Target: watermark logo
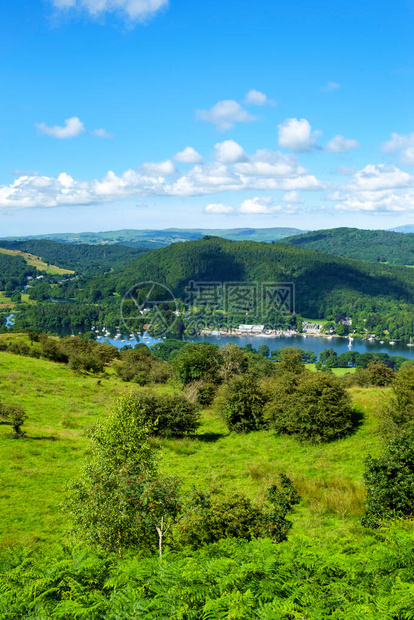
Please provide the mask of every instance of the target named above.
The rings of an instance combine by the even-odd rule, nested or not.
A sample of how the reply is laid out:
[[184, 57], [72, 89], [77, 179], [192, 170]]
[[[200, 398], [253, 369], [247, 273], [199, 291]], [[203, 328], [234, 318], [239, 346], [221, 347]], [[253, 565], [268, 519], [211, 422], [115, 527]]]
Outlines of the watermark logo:
[[153, 335], [159, 337], [167, 335], [173, 328], [178, 318], [179, 312], [178, 302], [172, 291], [166, 285], [152, 281], [146, 281], [137, 284], [128, 291], [124, 296], [121, 303], [121, 319], [124, 326], [131, 332], [141, 330], [143, 324], [145, 325], [145, 329]]
[[258, 333], [271, 334], [279, 330], [287, 318], [295, 314], [295, 288], [293, 283], [267, 282], [263, 283], [251, 282], [202, 282], [190, 281], [184, 289], [184, 294], [179, 304], [172, 291], [167, 286], [151, 281], [138, 283], [125, 294], [121, 306], [121, 316], [123, 324], [132, 332], [143, 327], [152, 334], [159, 337], [171, 334], [179, 317], [184, 324], [186, 335], [191, 337], [201, 333]]

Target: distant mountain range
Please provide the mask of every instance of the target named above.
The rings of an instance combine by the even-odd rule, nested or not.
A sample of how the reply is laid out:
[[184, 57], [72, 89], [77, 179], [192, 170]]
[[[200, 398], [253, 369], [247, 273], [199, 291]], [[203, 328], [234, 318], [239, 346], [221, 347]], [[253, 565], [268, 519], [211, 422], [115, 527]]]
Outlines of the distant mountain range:
[[196, 240], [206, 236], [217, 236], [231, 240], [240, 240], [263, 241], [269, 242], [278, 241], [286, 237], [307, 232], [294, 228], [239, 228], [237, 229], [177, 229], [155, 230], [139, 230], [129, 229], [116, 231], [72, 233], [62, 233], [20, 237], [6, 237], [7, 241], [22, 241], [44, 239], [66, 243], [79, 244], [107, 245], [112, 244], [151, 249], [165, 247], [173, 243]]

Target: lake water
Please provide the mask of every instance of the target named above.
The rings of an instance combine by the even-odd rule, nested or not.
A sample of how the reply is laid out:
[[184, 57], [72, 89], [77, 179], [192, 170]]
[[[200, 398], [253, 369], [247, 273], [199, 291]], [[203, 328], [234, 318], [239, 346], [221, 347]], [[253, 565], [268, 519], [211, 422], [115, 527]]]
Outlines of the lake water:
[[[407, 358], [414, 359], [414, 347], [410, 348], [406, 344], [397, 342], [394, 346], [387, 343], [382, 345], [377, 341], [360, 340], [355, 339], [352, 343], [352, 347], [349, 347], [349, 340], [344, 338], [334, 337], [330, 338], [321, 336], [277, 336], [273, 337], [259, 336], [224, 336], [216, 335], [202, 336], [201, 335], [192, 338], [189, 342], [207, 342], [223, 346], [231, 342], [243, 347], [250, 343], [256, 350], [261, 344], [266, 344], [271, 351], [291, 347], [302, 348], [306, 350], [311, 350], [317, 355], [322, 351], [329, 348], [334, 349], [338, 354], [350, 351], [357, 351], [361, 353], [369, 352], [373, 353], [380, 352], [387, 353], [390, 355], [402, 355]], [[114, 345], [118, 348], [128, 345], [134, 346], [138, 342], [151, 346], [160, 340], [146, 335], [138, 340], [136, 339], [123, 342], [111, 338], [97, 340], [100, 342], [107, 342]]]

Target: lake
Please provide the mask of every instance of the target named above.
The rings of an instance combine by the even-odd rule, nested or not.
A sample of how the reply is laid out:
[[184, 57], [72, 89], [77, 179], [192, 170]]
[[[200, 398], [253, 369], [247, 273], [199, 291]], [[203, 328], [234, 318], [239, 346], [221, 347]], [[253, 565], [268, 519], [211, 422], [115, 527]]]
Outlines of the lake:
[[[189, 342], [207, 342], [223, 346], [231, 342], [243, 347], [250, 343], [256, 350], [261, 344], [266, 344], [271, 351], [288, 347], [302, 348], [306, 350], [311, 350], [317, 355], [322, 351], [329, 348], [334, 349], [338, 354], [352, 350], [361, 353], [369, 352], [374, 353], [378, 352], [387, 353], [390, 355], [402, 355], [410, 359], [414, 359], [414, 347], [410, 348], [406, 344], [397, 342], [393, 345], [386, 343], [382, 345], [377, 341], [371, 341], [359, 339], [355, 339], [352, 343], [352, 347], [349, 347], [349, 340], [344, 338], [334, 337], [330, 338], [321, 336], [301, 336], [297, 335], [268, 337], [264, 336], [226, 336], [214, 335], [204, 336], [200, 335], [192, 338]], [[108, 337], [105, 341], [116, 346], [118, 348], [129, 344], [133, 346], [137, 344], [138, 340], [128, 340], [122, 342]], [[139, 341], [150, 346], [158, 342], [158, 339], [145, 335]], [[104, 342], [103, 338], [97, 342]]]

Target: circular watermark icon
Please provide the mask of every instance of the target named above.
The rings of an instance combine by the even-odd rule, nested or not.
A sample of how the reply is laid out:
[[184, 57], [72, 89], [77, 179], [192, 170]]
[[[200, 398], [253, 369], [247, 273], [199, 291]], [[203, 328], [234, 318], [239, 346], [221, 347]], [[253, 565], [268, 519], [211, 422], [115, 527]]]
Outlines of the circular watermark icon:
[[157, 337], [165, 336], [172, 329], [178, 318], [179, 310], [177, 300], [171, 290], [163, 284], [152, 281], [145, 281], [135, 285], [126, 293], [122, 299], [120, 311], [122, 324], [129, 330], [133, 332], [144, 323], [148, 332]]

